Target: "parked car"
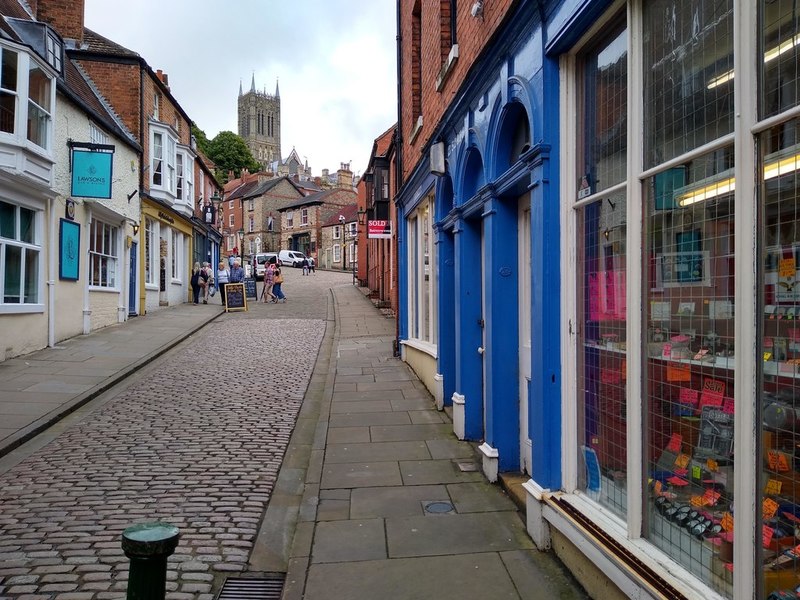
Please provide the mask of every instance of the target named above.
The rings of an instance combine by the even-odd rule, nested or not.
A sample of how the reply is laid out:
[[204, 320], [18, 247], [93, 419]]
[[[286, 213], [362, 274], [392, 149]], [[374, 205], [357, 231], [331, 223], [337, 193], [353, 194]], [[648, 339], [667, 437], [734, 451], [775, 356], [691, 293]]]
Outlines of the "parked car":
[[259, 253], [252, 255], [250, 262], [256, 266], [256, 279], [259, 280], [263, 279], [264, 273], [266, 266], [269, 262], [277, 262], [278, 254], [273, 252], [268, 252], [264, 253]]
[[279, 263], [283, 266], [291, 266], [296, 268], [302, 265], [303, 260], [307, 258], [302, 252], [290, 250], [281, 250], [278, 257]]

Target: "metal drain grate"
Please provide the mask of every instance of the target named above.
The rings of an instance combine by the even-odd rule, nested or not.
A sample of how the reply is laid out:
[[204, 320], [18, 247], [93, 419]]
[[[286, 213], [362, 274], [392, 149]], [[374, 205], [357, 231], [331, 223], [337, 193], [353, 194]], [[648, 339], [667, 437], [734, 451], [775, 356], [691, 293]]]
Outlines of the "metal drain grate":
[[225, 582], [216, 600], [280, 600], [281, 598], [285, 581], [285, 574], [280, 573], [268, 575], [264, 577], [240, 578], [228, 578]]

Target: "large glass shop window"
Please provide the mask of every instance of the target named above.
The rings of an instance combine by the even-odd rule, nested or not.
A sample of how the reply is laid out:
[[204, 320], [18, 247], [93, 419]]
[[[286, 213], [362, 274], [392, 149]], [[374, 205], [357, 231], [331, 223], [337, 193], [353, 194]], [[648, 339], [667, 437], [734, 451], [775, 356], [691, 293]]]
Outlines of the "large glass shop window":
[[644, 56], [644, 101], [645, 119], [644, 166], [649, 169], [733, 131], [733, 19], [732, 0], [649, 0], [643, 3], [644, 17], [643, 52]]
[[[663, 169], [643, 182], [644, 217], [643, 330], [646, 334], [643, 356], [643, 457], [648, 492], [645, 497], [643, 532], [653, 543], [712, 588], [727, 596], [732, 594], [733, 469], [734, 395], [734, 151], [732, 145], [700, 155], [689, 156], [677, 165]], [[648, 170], [733, 132], [733, 21], [731, 0], [657, 0], [643, 3], [644, 163]]]
[[759, 482], [761, 514], [761, 554], [764, 573], [764, 589], [766, 593], [782, 590], [791, 591], [800, 585], [800, 438], [800, 290], [798, 267], [800, 263], [800, 175], [797, 170], [800, 166], [800, 122], [796, 119], [765, 132], [759, 140], [763, 166], [761, 170], [762, 230], [761, 258], [763, 266], [761, 292], [762, 327], [759, 354], [762, 360], [761, 421], [761, 478]]
[[649, 495], [645, 502], [645, 533], [655, 544], [713, 588], [722, 592], [730, 592], [732, 551], [734, 396], [734, 208], [733, 147], [726, 147], [657, 174], [645, 182], [646, 219], [644, 292], [647, 335], [644, 360], [644, 456]]
[[[760, 417], [759, 471], [757, 504], [760, 508], [756, 540], [760, 539], [758, 558], [762, 569], [761, 597], [791, 597], [800, 584], [800, 282], [798, 275], [800, 256], [800, 119], [793, 119], [772, 127], [756, 138], [761, 159], [758, 172], [761, 221], [759, 246], [761, 267], [759, 293], [760, 336], [756, 356], [760, 361], [761, 391], [757, 406]], [[797, 106], [800, 84], [798, 56], [800, 40], [800, 15], [797, 3], [789, 0], [760, 2], [763, 62], [759, 61], [761, 73], [759, 114], [761, 118], [771, 117]]]
[[[626, 275], [625, 267], [626, 213], [626, 190], [618, 185], [626, 179], [627, 83], [627, 32], [623, 26], [609, 28], [613, 33], [579, 57], [582, 70], [582, 96], [579, 127], [578, 200], [587, 200], [577, 211], [578, 228], [578, 308], [581, 324], [578, 358], [579, 448], [585, 469], [580, 470], [579, 486], [589, 495], [618, 514], [624, 514], [626, 507], [625, 487], [627, 468], [626, 434], [627, 422], [626, 397]], [[601, 193], [613, 187], [608, 194]]]

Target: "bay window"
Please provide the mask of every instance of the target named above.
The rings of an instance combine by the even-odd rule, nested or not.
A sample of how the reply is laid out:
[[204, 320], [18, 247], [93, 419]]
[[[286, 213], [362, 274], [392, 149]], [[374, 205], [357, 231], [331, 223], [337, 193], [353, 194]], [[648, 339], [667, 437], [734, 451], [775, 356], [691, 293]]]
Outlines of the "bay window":
[[15, 133], [15, 128], [17, 109], [17, 94], [18, 84], [17, 80], [18, 72], [18, 53], [14, 51], [0, 46], [0, 131], [8, 133]]
[[51, 91], [52, 81], [49, 75], [45, 73], [43, 69], [32, 62], [29, 69], [29, 78], [28, 89], [29, 93], [27, 123], [27, 139], [43, 149], [48, 149], [52, 119], [51, 100]]

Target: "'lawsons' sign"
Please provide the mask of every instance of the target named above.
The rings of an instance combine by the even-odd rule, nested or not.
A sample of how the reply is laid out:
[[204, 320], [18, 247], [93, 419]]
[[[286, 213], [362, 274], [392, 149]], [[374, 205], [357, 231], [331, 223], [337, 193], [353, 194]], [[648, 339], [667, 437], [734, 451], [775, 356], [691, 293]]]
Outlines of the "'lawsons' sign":
[[76, 197], [106, 199], [110, 199], [112, 194], [112, 174], [113, 152], [92, 151], [73, 148], [72, 153], [72, 164], [71, 195]]
[[388, 238], [392, 238], [392, 230], [391, 221], [387, 220], [368, 220], [368, 238], [373, 239]]

